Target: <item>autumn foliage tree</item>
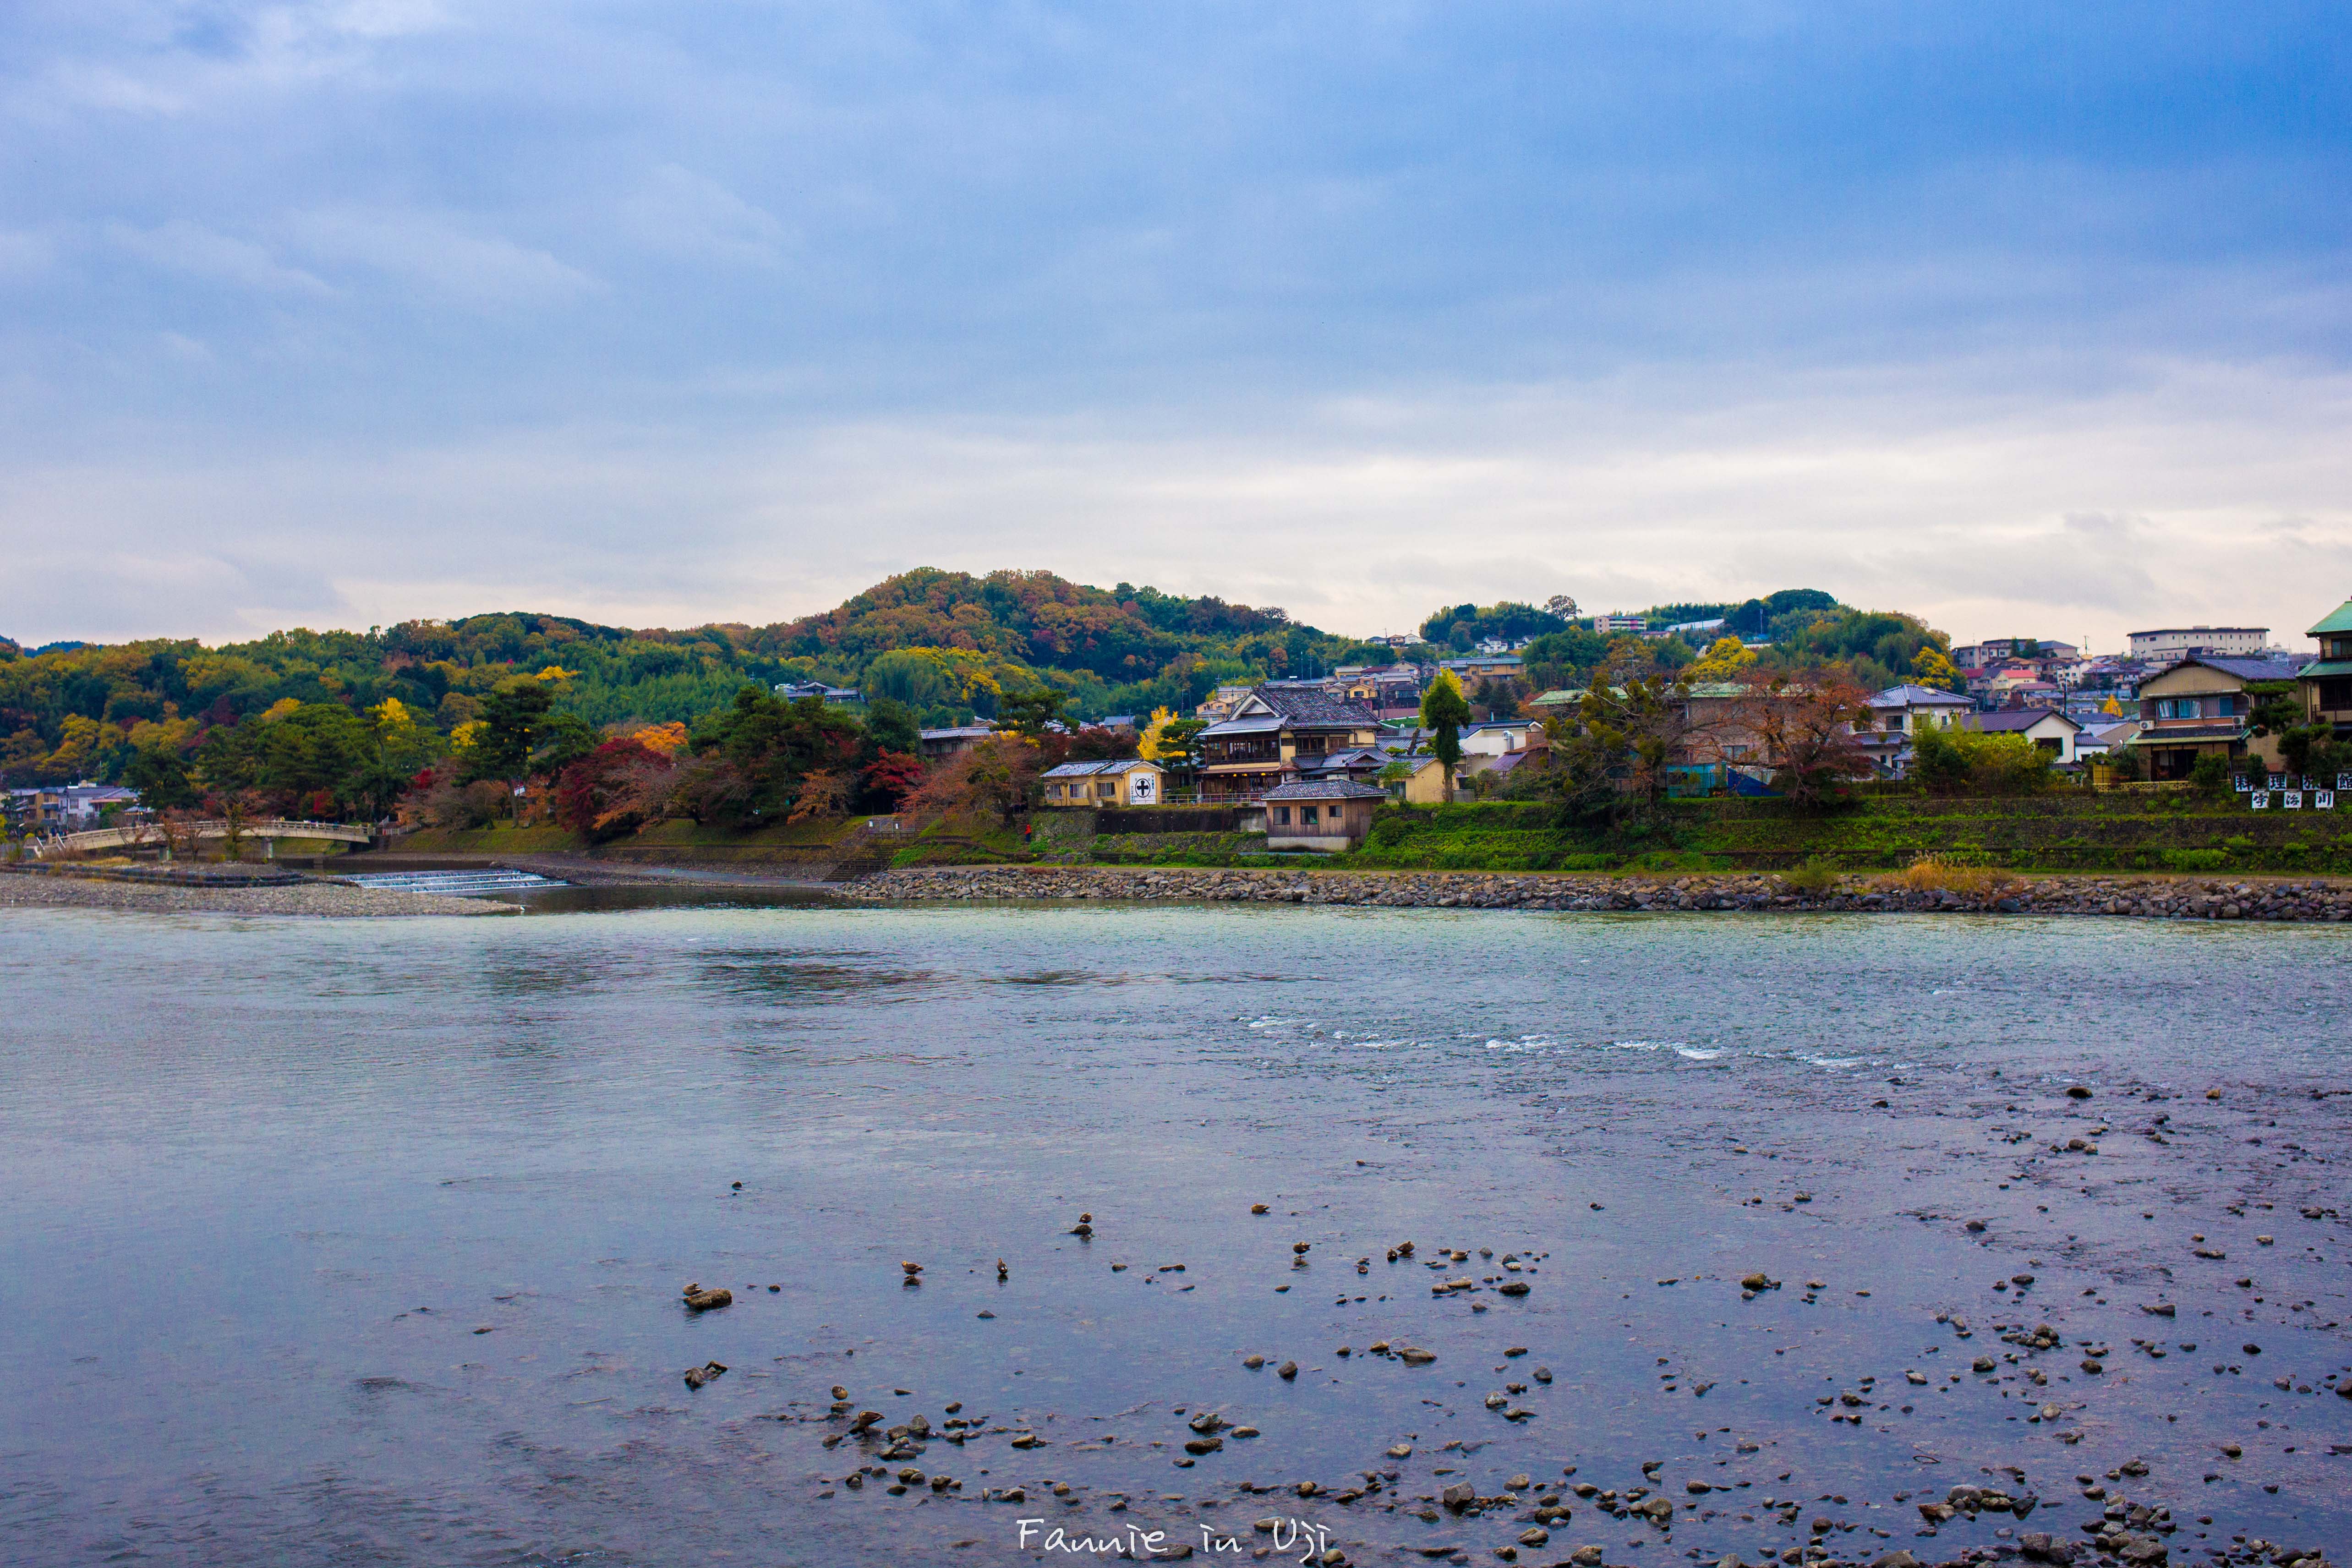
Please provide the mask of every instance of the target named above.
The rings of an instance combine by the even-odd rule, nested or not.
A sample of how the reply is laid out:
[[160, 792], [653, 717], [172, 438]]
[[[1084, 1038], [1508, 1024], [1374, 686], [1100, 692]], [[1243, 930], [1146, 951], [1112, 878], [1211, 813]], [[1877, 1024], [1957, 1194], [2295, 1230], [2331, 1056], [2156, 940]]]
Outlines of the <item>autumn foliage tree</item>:
[[1018, 736], [1000, 735], [974, 745], [929, 772], [907, 803], [910, 809], [929, 815], [992, 817], [1006, 825], [1034, 802], [1045, 760], [1036, 744]]
[[659, 817], [674, 764], [671, 757], [634, 737], [606, 742], [561, 772], [555, 789], [555, 815], [562, 825], [600, 842], [635, 831]]
[[1742, 716], [1743, 726], [1761, 741], [1765, 755], [1775, 766], [1774, 785], [1793, 803], [1807, 807], [1822, 805], [1842, 796], [1849, 784], [1872, 777], [1876, 769], [1857, 741], [1854, 724], [1867, 714], [1867, 694], [1851, 682], [1832, 677], [1799, 685], [1778, 678], [1752, 690]]

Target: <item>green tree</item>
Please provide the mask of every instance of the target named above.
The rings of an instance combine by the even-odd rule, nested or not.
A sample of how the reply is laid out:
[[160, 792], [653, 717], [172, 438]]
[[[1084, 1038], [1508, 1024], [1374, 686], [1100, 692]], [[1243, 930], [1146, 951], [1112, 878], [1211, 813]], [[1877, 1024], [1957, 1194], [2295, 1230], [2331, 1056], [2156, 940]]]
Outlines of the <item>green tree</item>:
[[2225, 798], [2231, 790], [2231, 760], [2220, 751], [2206, 751], [2200, 754], [2189, 772], [2189, 781], [2197, 793], [2210, 800]]
[[1433, 733], [1428, 748], [1446, 771], [1448, 790], [1463, 754], [1459, 735], [1461, 727], [1471, 720], [1471, 710], [1458, 680], [1451, 671], [1442, 669], [1423, 695], [1420, 712], [1421, 726]]
[[1055, 687], [1042, 687], [1024, 693], [1005, 695], [999, 699], [995, 725], [1000, 730], [1010, 729], [1035, 741], [1049, 732], [1049, 726], [1057, 721], [1071, 695], [1067, 692]]
[[529, 774], [553, 776], [593, 754], [604, 743], [604, 737], [583, 719], [572, 714], [552, 714], [543, 720], [533, 735], [533, 747], [526, 764]]
[[905, 704], [887, 696], [877, 696], [869, 703], [865, 724], [866, 733], [874, 750], [919, 756], [920, 747], [919, 727], [913, 713]]
[[124, 771], [123, 782], [139, 791], [142, 807], [158, 811], [185, 808], [195, 804], [198, 795], [191, 778], [190, 760], [174, 746], [138, 748]]
[[1579, 706], [1584, 729], [1596, 743], [1630, 771], [1633, 792], [1653, 810], [1665, 796], [1671, 768], [1689, 731], [1685, 687], [1664, 674], [1631, 675], [1616, 681], [1612, 666], [1605, 664], [1595, 672], [1594, 683]]
[[474, 779], [512, 779], [525, 776], [538, 736], [553, 705], [548, 684], [531, 677], [506, 681], [489, 693], [483, 705], [483, 728], [473, 737], [470, 764]]

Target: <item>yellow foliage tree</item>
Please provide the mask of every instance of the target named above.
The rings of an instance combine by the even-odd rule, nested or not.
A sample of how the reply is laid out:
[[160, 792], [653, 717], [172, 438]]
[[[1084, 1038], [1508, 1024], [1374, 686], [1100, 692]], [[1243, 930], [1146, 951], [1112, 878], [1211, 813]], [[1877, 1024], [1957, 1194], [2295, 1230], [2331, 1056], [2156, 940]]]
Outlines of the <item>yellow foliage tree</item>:
[[681, 721], [674, 720], [662, 725], [646, 727], [632, 732], [625, 737], [666, 756], [674, 756], [687, 745], [688, 738], [688, 727]]
[[1958, 671], [1948, 655], [1932, 644], [1920, 647], [1913, 661], [1913, 673], [1924, 685], [1957, 691], [1962, 684]]
[[1725, 636], [1716, 641], [1704, 654], [1681, 672], [1683, 678], [1695, 681], [1736, 682], [1742, 679], [1745, 672], [1758, 662], [1758, 654], [1744, 646], [1737, 636]]
[[1176, 716], [1170, 707], [1161, 706], [1154, 709], [1143, 734], [1139, 737], [1138, 756], [1144, 760], [1159, 760], [1161, 757], [1160, 742], [1169, 725]]

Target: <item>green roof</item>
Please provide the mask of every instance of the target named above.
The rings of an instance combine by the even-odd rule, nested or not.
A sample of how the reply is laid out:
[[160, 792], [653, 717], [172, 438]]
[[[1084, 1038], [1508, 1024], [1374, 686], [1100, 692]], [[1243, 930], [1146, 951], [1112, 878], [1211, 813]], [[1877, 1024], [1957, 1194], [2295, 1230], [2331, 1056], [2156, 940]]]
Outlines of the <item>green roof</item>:
[[2312, 663], [2302, 667], [2297, 673], [2300, 679], [2311, 679], [2352, 675], [2352, 661], [2326, 661]]
[[2352, 633], [2352, 600], [2348, 600], [2320, 622], [2309, 629], [2308, 635]]

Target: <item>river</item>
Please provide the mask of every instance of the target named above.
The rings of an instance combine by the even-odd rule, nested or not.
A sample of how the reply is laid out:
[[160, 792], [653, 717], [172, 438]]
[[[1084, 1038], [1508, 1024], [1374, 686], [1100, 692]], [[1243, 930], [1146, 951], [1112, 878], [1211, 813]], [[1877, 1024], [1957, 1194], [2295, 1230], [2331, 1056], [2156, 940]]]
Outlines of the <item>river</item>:
[[[0, 928], [0, 1557], [21, 1563], [614, 1563], [1097, 1561], [1045, 1548], [1047, 1530], [1222, 1562], [1336, 1551], [1350, 1563], [1463, 1562], [1758, 1560], [1820, 1537], [1838, 1561], [2011, 1550], [2032, 1531], [2078, 1542], [2119, 1495], [2117, 1525], [2189, 1562], [2246, 1539], [2342, 1550], [2352, 1539], [2346, 1148], [2352, 1064], [2352, 931], [2103, 920], [1570, 915], [1217, 907], [855, 907], [811, 903], [349, 922], [16, 911]], [[2032, 1513], [1920, 1514], [1958, 1485], [2037, 1498]], [[726, 1309], [686, 1311], [688, 1281], [731, 1290]], [[1670, 1529], [1627, 1509], [1664, 1497]]]

